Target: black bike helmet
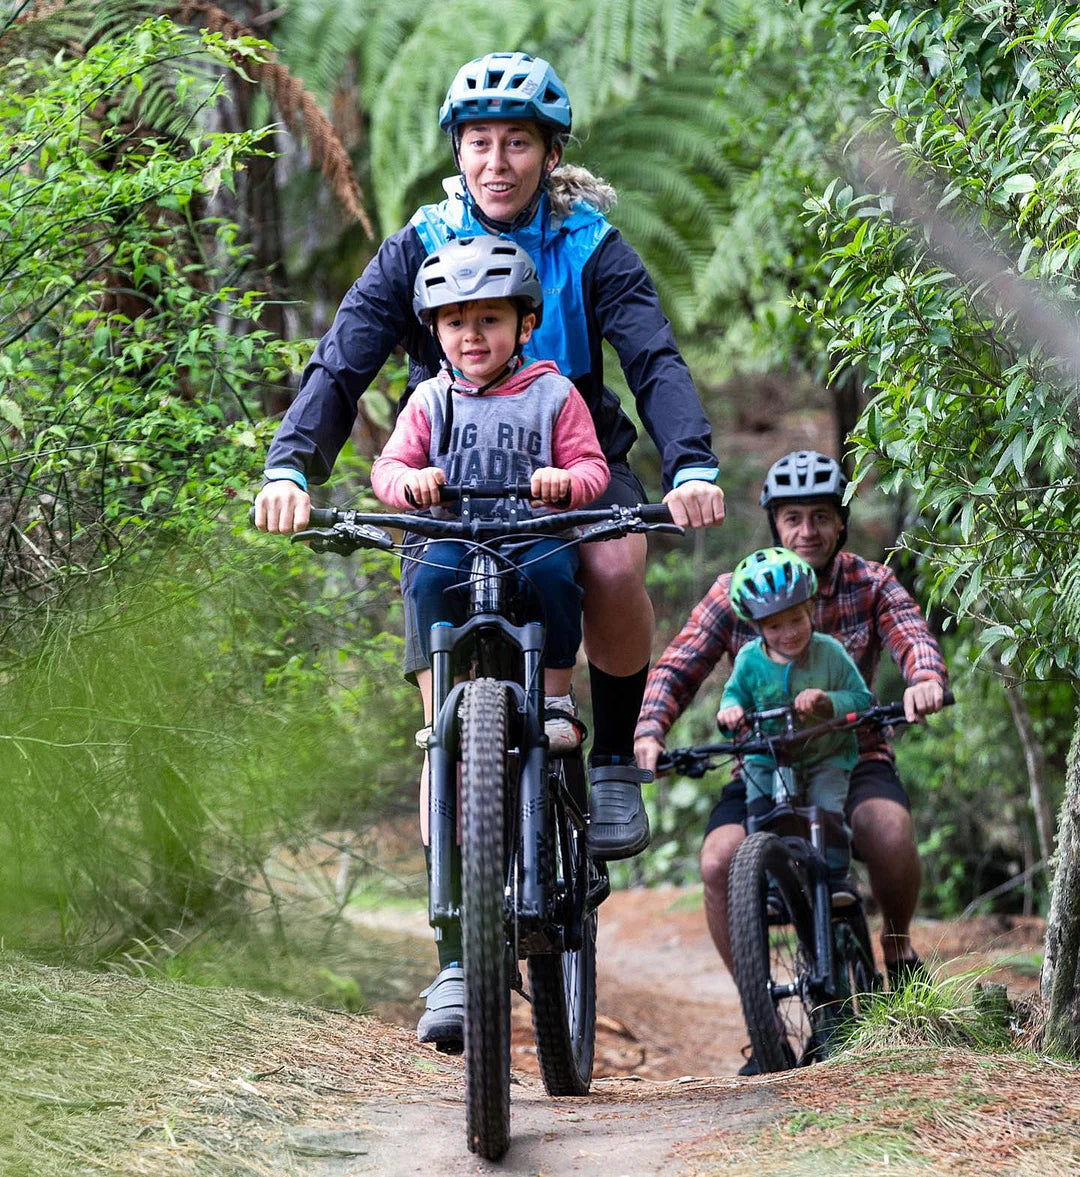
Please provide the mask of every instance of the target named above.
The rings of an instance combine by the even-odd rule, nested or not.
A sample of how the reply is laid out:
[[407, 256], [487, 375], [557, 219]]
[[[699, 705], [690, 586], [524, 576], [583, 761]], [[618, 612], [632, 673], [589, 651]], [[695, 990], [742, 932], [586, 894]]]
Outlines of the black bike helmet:
[[767, 472], [758, 503], [767, 510], [774, 540], [779, 544], [779, 536], [775, 522], [774, 509], [786, 502], [828, 501], [835, 505], [844, 523], [837, 545], [838, 551], [846, 541], [850, 509], [843, 499], [848, 482], [839, 463], [830, 456], [811, 450], [802, 450], [789, 453], [776, 461]]

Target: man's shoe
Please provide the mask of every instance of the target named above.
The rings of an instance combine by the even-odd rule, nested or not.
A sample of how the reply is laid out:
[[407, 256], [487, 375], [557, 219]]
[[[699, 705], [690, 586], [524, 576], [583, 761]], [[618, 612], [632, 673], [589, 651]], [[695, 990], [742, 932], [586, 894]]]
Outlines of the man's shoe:
[[744, 1064], [737, 1070], [736, 1075], [744, 1077], [755, 1076], [761, 1073], [760, 1068], [752, 1052], [752, 1048], [748, 1045], [742, 1049], [742, 1053], [745, 1060]]
[[588, 853], [595, 859], [607, 861], [629, 858], [643, 851], [649, 845], [650, 835], [648, 818], [641, 795], [641, 784], [653, 780], [652, 772], [638, 768], [632, 764], [593, 766], [588, 771], [591, 785], [590, 818], [587, 834]]
[[438, 1050], [447, 1053], [460, 1053], [464, 1047], [464, 972], [461, 966], [455, 963], [444, 967], [429, 987], [421, 992], [420, 996], [426, 998], [426, 1008], [417, 1025], [417, 1037], [419, 1043], [434, 1043]]
[[840, 877], [834, 877], [830, 879], [831, 904], [834, 909], [852, 906], [859, 902], [859, 897], [855, 884], [849, 876], [845, 875]]
[[924, 963], [914, 952], [911, 957], [885, 963], [889, 991], [896, 992], [912, 982], [926, 982], [930, 980], [930, 975]]

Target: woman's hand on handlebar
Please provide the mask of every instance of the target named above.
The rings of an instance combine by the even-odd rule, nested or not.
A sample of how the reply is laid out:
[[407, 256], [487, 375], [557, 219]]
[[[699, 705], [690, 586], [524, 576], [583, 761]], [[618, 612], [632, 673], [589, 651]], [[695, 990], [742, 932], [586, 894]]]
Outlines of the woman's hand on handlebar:
[[668, 506], [673, 522], [679, 526], [695, 528], [721, 525], [725, 517], [725, 503], [723, 491], [718, 485], [699, 479], [690, 479], [664, 496], [663, 503]]
[[417, 470], [412, 470], [405, 474], [402, 484], [405, 495], [417, 509], [424, 509], [440, 503], [440, 487], [446, 483], [446, 475], [442, 469], [435, 467], [428, 467]]
[[717, 713], [716, 720], [718, 728], [734, 733], [743, 722], [745, 711], [741, 705], [732, 705], [721, 709]]
[[570, 502], [571, 486], [571, 476], [568, 471], [555, 467], [541, 467], [534, 471], [531, 478], [531, 492], [533, 502], [543, 503], [552, 506], [565, 506]]
[[935, 680], [928, 680], [906, 687], [903, 698], [905, 716], [908, 722], [922, 722], [925, 715], [937, 713], [943, 708], [945, 701], [945, 691], [943, 685]]
[[254, 524], [260, 530], [274, 533], [291, 534], [307, 527], [310, 518], [311, 502], [309, 495], [297, 484], [289, 480], [283, 479], [267, 483], [257, 495], [254, 506]]

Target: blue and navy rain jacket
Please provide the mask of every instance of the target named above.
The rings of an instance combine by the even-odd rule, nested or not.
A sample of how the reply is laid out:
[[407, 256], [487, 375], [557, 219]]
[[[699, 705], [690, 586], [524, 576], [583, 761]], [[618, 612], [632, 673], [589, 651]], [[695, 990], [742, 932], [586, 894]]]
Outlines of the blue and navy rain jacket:
[[[577, 387], [592, 415], [608, 463], [625, 460], [638, 432], [603, 382], [602, 340], [608, 339], [619, 357], [641, 420], [660, 452], [665, 491], [680, 469], [718, 466], [711, 449], [711, 429], [656, 292], [639, 256], [598, 210], [580, 200], [567, 218], [553, 215], [545, 194], [531, 223], [507, 235], [527, 250], [535, 262], [544, 292], [544, 318], [528, 348], [538, 358], [554, 360]], [[409, 390], [438, 371], [440, 356], [430, 332], [417, 321], [412, 305], [414, 278], [424, 258], [451, 238], [485, 233], [459, 189], [440, 204], [421, 207], [407, 226], [387, 239], [343, 299], [330, 329], [321, 339], [303, 373], [298, 393], [271, 444], [266, 466], [299, 470], [314, 484], [326, 481], [355, 421], [357, 402], [398, 344], [409, 355]]]

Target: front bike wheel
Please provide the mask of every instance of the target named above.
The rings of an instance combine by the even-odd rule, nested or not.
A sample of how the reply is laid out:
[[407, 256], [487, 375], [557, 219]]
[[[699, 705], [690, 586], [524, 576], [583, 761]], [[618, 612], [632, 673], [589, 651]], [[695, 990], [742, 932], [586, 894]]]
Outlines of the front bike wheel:
[[810, 987], [815, 955], [811, 893], [802, 873], [781, 838], [767, 832], [755, 832], [743, 841], [732, 862], [729, 874], [729, 927], [736, 982], [754, 1057], [762, 1073], [780, 1071], [812, 1061], [817, 1054], [819, 1013]]
[[462, 862], [462, 931], [465, 985], [465, 1013], [464, 1026], [467, 1148], [490, 1161], [501, 1158], [509, 1145], [510, 997], [505, 920], [505, 838], [504, 815], [507, 762], [507, 714], [505, 689], [494, 679], [478, 679], [465, 685], [460, 713], [462, 770], [461, 858]]
[[[596, 946], [597, 916], [595, 910], [582, 918], [580, 947], [561, 952], [529, 956], [528, 960], [533, 1028], [542, 1080], [549, 1095], [580, 1096], [589, 1093], [594, 1057], [596, 1010]], [[561, 782], [552, 782], [552, 822], [555, 892], [561, 895], [565, 913], [583, 913], [587, 894], [598, 870], [586, 853], [584, 825], [574, 820], [565, 802]], [[555, 761], [554, 773], [585, 772], [580, 758]]]

